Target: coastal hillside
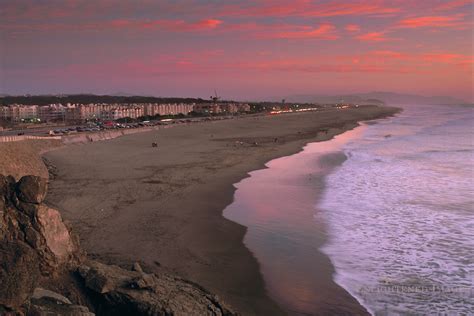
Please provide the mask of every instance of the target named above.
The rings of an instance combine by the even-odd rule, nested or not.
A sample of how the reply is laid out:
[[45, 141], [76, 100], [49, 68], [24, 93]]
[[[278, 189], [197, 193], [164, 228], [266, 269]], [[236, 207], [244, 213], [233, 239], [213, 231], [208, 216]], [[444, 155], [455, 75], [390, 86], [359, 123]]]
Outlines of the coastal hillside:
[[[371, 92], [367, 93], [346, 94], [340, 95], [319, 95], [315, 94], [291, 95], [284, 97], [288, 102], [323, 103], [339, 103], [343, 102], [348, 103], [361, 103], [374, 104], [378, 105], [382, 103], [389, 105], [430, 105], [443, 104], [447, 105], [452, 104], [463, 104], [467, 102], [459, 98], [455, 98], [450, 96], [426, 96], [411, 94], [405, 94], [389, 92]], [[272, 98], [276, 100], [281, 100], [281, 98]]]

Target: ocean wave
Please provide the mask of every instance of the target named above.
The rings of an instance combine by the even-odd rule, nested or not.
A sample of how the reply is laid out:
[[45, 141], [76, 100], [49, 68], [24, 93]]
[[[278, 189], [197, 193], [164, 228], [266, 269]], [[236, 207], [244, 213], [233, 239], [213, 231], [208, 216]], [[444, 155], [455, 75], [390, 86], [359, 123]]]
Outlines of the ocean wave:
[[[426, 111], [413, 110], [387, 124], [370, 125], [362, 139], [346, 144], [347, 161], [327, 178], [327, 189], [320, 206], [328, 223], [329, 241], [322, 249], [331, 259], [337, 271], [335, 280], [362, 302], [375, 315], [435, 314], [469, 314], [474, 308], [473, 284], [474, 274], [474, 197], [472, 172], [474, 165], [469, 144], [472, 120], [466, 120], [467, 114], [462, 112], [463, 107], [457, 111], [433, 108], [429, 117], [425, 117]], [[394, 133], [400, 125], [403, 133]], [[458, 135], [464, 131], [464, 138], [460, 140]], [[412, 129], [406, 128], [416, 121]], [[383, 138], [389, 133], [394, 136]]]

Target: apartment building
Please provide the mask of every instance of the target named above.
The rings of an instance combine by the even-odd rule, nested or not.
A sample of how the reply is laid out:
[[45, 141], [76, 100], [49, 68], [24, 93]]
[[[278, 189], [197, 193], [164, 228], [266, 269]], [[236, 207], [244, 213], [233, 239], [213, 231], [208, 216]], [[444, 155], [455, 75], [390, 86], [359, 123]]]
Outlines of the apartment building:
[[209, 113], [213, 114], [226, 113], [232, 114], [237, 113], [249, 112], [250, 110], [250, 105], [248, 104], [236, 103], [228, 103], [216, 104], [202, 103], [204, 104], [199, 104], [194, 106], [194, 111], [200, 113]]
[[108, 111], [104, 111], [102, 114], [102, 119], [107, 120], [114, 120], [127, 117], [135, 119], [144, 116], [144, 107], [134, 106], [122, 106], [120, 107], [114, 108]]
[[148, 103], [126, 104], [71, 104], [69, 103], [65, 105], [61, 104], [51, 104], [42, 106], [34, 105], [22, 105], [16, 104], [4, 107], [0, 107], [0, 118], [8, 121], [17, 122], [27, 119], [39, 118], [42, 122], [59, 121], [75, 122], [99, 119], [100, 120], [115, 120], [120, 118], [129, 117], [135, 119], [144, 116], [188, 114], [193, 111], [203, 113], [209, 113], [213, 114], [247, 112], [251, 110], [249, 104], [235, 103], [224, 103], [220, 104], [208, 103], [199, 104], [191, 103]]
[[33, 119], [38, 118], [38, 105], [23, 105], [15, 104], [7, 107], [2, 107], [2, 116], [7, 120], [14, 122], [21, 122], [22, 120]]
[[159, 104], [156, 103], [152, 104], [144, 104], [145, 115], [153, 116], [158, 115], [168, 115], [187, 114], [193, 111], [195, 104], [193, 103], [187, 104], [183, 103], [175, 104], [177, 103], [171, 104]]
[[38, 109], [38, 117], [41, 121], [45, 122], [56, 121], [65, 121], [66, 119], [65, 115], [66, 113], [66, 108], [61, 104], [52, 104], [44, 106], [39, 106]]

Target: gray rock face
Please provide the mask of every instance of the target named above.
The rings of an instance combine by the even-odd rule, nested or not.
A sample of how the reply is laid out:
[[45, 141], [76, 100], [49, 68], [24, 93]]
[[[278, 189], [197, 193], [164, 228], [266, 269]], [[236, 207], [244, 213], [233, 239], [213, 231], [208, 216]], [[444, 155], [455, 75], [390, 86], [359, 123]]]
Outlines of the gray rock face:
[[141, 268], [135, 268], [136, 271], [129, 271], [113, 265], [106, 265], [93, 261], [89, 261], [78, 269], [79, 273], [83, 279], [86, 287], [95, 293], [100, 307], [97, 312], [101, 315], [147, 315], [151, 316], [160, 315], [237, 315], [229, 307], [219, 301], [217, 297], [189, 282], [179, 278], [164, 274], [160, 275], [142, 273]]
[[49, 316], [56, 315], [79, 316], [94, 316], [95, 314], [91, 313], [87, 307], [73, 304], [65, 297], [57, 293], [41, 288], [36, 288], [33, 293], [31, 300], [30, 306], [28, 310], [28, 316]]
[[31, 295], [33, 290], [39, 282], [40, 277], [53, 277], [57, 272], [76, 266], [81, 260], [82, 256], [77, 239], [73, 238], [64, 224], [58, 211], [50, 208], [41, 203], [44, 199], [47, 187], [46, 180], [33, 176], [25, 176], [16, 184], [13, 178], [0, 175], [0, 304], [11, 310], [19, 310]]
[[63, 296], [59, 294], [49, 290], [41, 288], [35, 288], [31, 297], [32, 300], [36, 300], [47, 299], [55, 301], [60, 304], [72, 304], [70, 300]]

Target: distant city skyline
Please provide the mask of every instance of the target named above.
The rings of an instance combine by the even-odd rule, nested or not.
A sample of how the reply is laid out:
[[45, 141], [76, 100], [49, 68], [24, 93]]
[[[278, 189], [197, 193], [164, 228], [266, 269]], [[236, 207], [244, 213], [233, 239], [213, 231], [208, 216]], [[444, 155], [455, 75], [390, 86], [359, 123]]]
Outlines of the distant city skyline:
[[219, 95], [227, 99], [248, 100], [297, 94], [347, 94], [375, 91], [385, 91], [426, 95], [447, 95], [473, 102], [473, 4], [472, 0], [428, 1], [401, 0], [347, 1], [310, 1], [304, 0], [282, 1], [152, 1], [148, 0], [124, 1], [47, 0], [43, 1], [3, 0], [0, 6], [0, 94], [38, 94], [83, 93], [110, 94], [120, 91], [140, 95], [197, 97], [208, 98], [216, 88]]

